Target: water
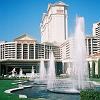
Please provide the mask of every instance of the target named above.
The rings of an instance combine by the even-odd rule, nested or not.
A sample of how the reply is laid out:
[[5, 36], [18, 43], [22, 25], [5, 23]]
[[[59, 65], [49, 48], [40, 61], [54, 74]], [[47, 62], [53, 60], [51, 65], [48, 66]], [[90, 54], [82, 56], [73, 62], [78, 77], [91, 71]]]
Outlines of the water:
[[12, 71], [11, 70], [12, 74], [12, 75], [10, 76], [15, 77], [15, 73], [16, 71], [14, 67]]
[[45, 80], [46, 78], [46, 69], [45, 68], [43, 59], [41, 59], [40, 66], [40, 80]]
[[35, 78], [34, 77], [34, 67], [32, 65], [31, 77]]
[[55, 67], [55, 60], [54, 55], [52, 50], [50, 53], [50, 58], [48, 72], [48, 76], [47, 89], [49, 89], [53, 88], [54, 80], [56, 80]]
[[23, 77], [23, 73], [22, 68], [20, 68], [19, 77]]
[[53, 92], [68, 93], [79, 93], [79, 91], [80, 89], [91, 88], [91, 86], [95, 87], [92, 85], [90, 85], [88, 73], [88, 68], [86, 58], [87, 55], [86, 50], [85, 39], [84, 32], [85, 34], [84, 29], [85, 31], [84, 26], [84, 18], [82, 17], [77, 17], [76, 20], [75, 35], [73, 38], [73, 42], [71, 48], [73, 50], [69, 51], [71, 52], [72, 63], [71, 61], [72, 65], [70, 71], [72, 71], [69, 78], [63, 79], [56, 79], [55, 70], [55, 65], [53, 52], [51, 52], [50, 59], [50, 64], [48, 74], [48, 80], [47, 89]]
[[[84, 32], [85, 34], [84, 29], [85, 31], [84, 26], [84, 18], [82, 17], [77, 17], [76, 20], [75, 37], [74, 35], [74, 47], [72, 51], [74, 51], [73, 54], [72, 60], [73, 62], [73, 72], [72, 70], [73, 76], [73, 80], [78, 80], [77, 81], [77, 87], [75, 87], [73, 88], [84, 89], [85, 87], [84, 82], [88, 81], [89, 80], [88, 73], [88, 68], [86, 58], [87, 55], [86, 50], [85, 39]], [[73, 82], [73, 87], [74, 85], [74, 81]]]
[[14, 92], [14, 93], [19, 94], [27, 95], [28, 98], [32, 98], [37, 99], [41, 98], [41, 100], [80, 100], [80, 95], [64, 94], [55, 93], [49, 92], [47, 91], [47, 87], [38, 85], [36, 86], [31, 87], [33, 88], [27, 88], [23, 90], [15, 91]]
[[32, 67], [31, 74], [29, 80], [33, 81], [35, 76], [34, 69], [33, 65]]

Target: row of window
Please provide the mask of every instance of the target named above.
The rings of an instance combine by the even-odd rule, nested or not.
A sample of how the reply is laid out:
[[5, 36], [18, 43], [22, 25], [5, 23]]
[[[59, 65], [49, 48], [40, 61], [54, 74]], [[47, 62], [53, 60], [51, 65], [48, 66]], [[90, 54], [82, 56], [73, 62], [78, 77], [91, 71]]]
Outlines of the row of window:
[[10, 49], [12, 45], [10, 44], [9, 43], [9, 47], [5, 46], [2, 46], [5, 44], [1, 45], [0, 44], [1, 49], [0, 47], [0, 59], [11, 58], [16, 58], [17, 56], [17, 59], [35, 59], [33, 58], [37, 59], [42, 58], [49, 59], [49, 54], [50, 50], [53, 50], [54, 52], [55, 57], [58, 59], [60, 58], [60, 50], [57, 46], [53, 46], [49, 45], [51, 46], [47, 45], [37, 44], [34, 46], [34, 44], [28, 44], [30, 45], [26, 44], [17, 44], [17, 46], [16, 48], [14, 44], [13, 43], [13, 47], [14, 48]]

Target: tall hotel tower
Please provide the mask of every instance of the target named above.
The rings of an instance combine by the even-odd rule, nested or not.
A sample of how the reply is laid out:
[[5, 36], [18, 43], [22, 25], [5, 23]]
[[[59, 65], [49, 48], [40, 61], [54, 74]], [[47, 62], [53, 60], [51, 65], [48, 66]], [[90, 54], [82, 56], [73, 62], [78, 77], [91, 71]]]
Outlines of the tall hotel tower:
[[68, 29], [67, 20], [68, 16], [67, 11], [68, 6], [64, 3], [62, 2], [56, 2], [58, 3], [50, 4], [48, 6], [47, 13], [43, 13], [42, 21], [40, 25], [41, 31], [41, 42], [44, 43], [42, 42], [56, 43], [60, 44], [62, 43], [67, 39], [68, 35]]

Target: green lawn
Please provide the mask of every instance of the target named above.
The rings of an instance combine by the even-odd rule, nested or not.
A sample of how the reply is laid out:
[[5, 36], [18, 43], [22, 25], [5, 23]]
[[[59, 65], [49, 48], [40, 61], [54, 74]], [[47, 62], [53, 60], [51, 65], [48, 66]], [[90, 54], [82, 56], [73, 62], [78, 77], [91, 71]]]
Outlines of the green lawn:
[[[17, 85], [12, 85], [11, 83], [15, 82], [13, 81], [15, 80], [0, 80], [0, 100], [22, 100], [18, 98], [20, 97], [19, 96], [14, 94], [9, 94], [3, 92], [6, 90], [12, 88], [17, 87]], [[24, 99], [23, 98], [23, 100], [24, 100]], [[25, 100], [26, 100], [26, 99], [25, 98]]]
[[[0, 100], [45, 100], [43, 99], [37, 99], [31, 98], [23, 99], [19, 99], [19, 96], [16, 94], [10, 94], [4, 93], [5, 90], [17, 87], [17, 85], [16, 84], [12, 84], [10, 83], [15, 83], [15, 80], [0, 80]], [[100, 78], [91, 78], [90, 80], [98, 82], [100, 82]]]
[[14, 81], [11, 80], [0, 80], [0, 100], [15, 100], [13, 99], [18, 100], [18, 96], [16, 95], [8, 94], [4, 93], [5, 90], [11, 88], [16, 87], [16, 85], [14, 85], [10, 84]]
[[42, 99], [35, 99], [31, 98], [23, 99], [19, 99], [19, 96], [15, 94], [12, 94], [4, 93], [5, 90], [10, 89], [18, 86], [16, 84], [12, 84], [10, 83], [15, 83], [15, 80], [0, 80], [0, 100], [44, 100]]
[[25, 99], [19, 99], [19, 96], [15, 94], [12, 94], [4, 93], [5, 90], [10, 89], [18, 86], [15, 84], [16, 85], [10, 83], [14, 83], [16, 81], [12, 80], [0, 80], [0, 100], [35, 100], [33, 99], [27, 99], [29, 98]]

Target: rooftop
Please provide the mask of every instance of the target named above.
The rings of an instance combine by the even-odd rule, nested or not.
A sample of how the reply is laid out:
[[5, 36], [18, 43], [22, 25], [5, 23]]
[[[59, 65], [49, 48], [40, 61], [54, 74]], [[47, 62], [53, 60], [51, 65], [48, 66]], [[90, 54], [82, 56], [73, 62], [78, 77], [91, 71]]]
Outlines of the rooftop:
[[28, 34], [26, 33], [14, 39], [14, 41], [25, 40], [29, 40], [36, 41], [36, 39], [35, 39]]

